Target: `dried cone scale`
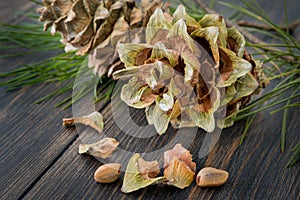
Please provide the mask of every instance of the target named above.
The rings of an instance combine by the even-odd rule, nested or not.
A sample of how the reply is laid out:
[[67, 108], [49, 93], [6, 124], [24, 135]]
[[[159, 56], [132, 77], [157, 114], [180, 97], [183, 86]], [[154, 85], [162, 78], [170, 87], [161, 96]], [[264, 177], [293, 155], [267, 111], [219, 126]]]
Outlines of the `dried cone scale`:
[[[146, 44], [134, 44], [128, 43], [118, 45], [118, 51], [121, 61], [125, 64], [125, 69], [118, 70], [112, 75], [116, 79], [129, 79], [127, 84], [123, 86], [120, 98], [130, 106], [136, 108], [145, 108], [146, 116], [149, 124], [153, 124], [159, 134], [165, 133], [170, 122], [176, 128], [198, 126], [209, 132], [213, 131], [217, 125], [222, 128], [233, 124], [233, 120], [229, 119], [224, 123], [216, 123], [215, 114], [227, 107], [227, 116], [235, 112], [249, 101], [251, 95], [260, 89], [260, 65], [254, 61], [245, 49], [245, 39], [238, 31], [232, 28], [227, 28], [221, 15], [215, 14], [207, 14], [198, 22], [186, 13], [185, 8], [181, 4], [170, 18], [166, 18], [162, 10], [158, 8], [148, 21], [146, 32]], [[198, 49], [197, 45], [203, 47]]]
[[196, 168], [196, 163], [192, 161], [192, 157], [191, 153], [180, 144], [176, 144], [173, 149], [169, 150], [164, 153], [164, 177], [165, 179], [167, 184], [175, 186], [182, 189], [189, 186], [194, 181]]
[[191, 153], [180, 144], [176, 144], [173, 149], [169, 150], [164, 153], [164, 169], [163, 176], [157, 177], [159, 175], [160, 169], [157, 161], [146, 161], [141, 158], [139, 154], [134, 154], [131, 158], [128, 164], [124, 177], [123, 185], [121, 190], [125, 193], [129, 193], [154, 184], [166, 184], [171, 185], [177, 187], [181, 189], [185, 188], [191, 185], [195, 178], [196, 163], [192, 161], [192, 157]]
[[153, 162], [145, 161], [143, 160], [138, 153], [135, 153], [131, 158], [128, 163], [124, 177], [123, 184], [121, 190], [121, 191], [125, 193], [129, 193], [151, 185], [159, 183], [163, 181], [163, 177], [155, 177], [159, 174], [159, 169], [157, 161], [151, 161]]
[[[112, 64], [114, 68], [118, 68], [119, 65], [124, 66], [119, 62], [108, 63], [103, 63], [105, 59], [109, 58], [114, 56], [114, 48], [117, 42], [122, 38], [122, 34], [130, 29], [145, 26], [156, 8], [164, 6], [161, 0], [156, 0], [152, 1], [146, 0], [142, 0], [138, 6], [134, 0], [49, 0], [43, 0], [44, 6], [38, 9], [40, 16], [39, 20], [45, 22], [44, 27], [45, 31], [51, 27], [51, 33], [54, 34], [57, 32], [61, 33], [62, 38], [61, 41], [65, 46], [65, 52], [76, 50], [78, 55], [83, 55], [93, 50], [99, 45], [99, 49], [92, 54], [89, 59], [89, 67], [95, 67], [94, 72], [101, 76], [105, 74], [108, 70], [108, 65]], [[101, 57], [97, 57], [98, 51], [105, 51], [109, 51], [109, 54], [105, 58]], [[107, 49], [112, 47], [112, 52]]]
[[158, 173], [159, 175], [160, 170], [159, 166], [158, 161], [145, 161], [144, 159], [140, 158], [137, 161], [138, 166], [141, 174], [144, 179], [149, 180], [149, 179], [157, 177]]

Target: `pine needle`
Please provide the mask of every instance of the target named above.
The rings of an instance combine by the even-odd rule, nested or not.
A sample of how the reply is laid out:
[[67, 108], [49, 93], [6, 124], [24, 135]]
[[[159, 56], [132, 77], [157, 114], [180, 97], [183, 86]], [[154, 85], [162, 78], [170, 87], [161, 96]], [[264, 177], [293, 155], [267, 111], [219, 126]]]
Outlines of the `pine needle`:
[[300, 143], [299, 143], [291, 150], [294, 152], [292, 156], [288, 162], [286, 166], [287, 167], [291, 167], [295, 165], [295, 163], [299, 161], [300, 159]]
[[[281, 152], [284, 152], [287, 129], [288, 108], [300, 106], [299, 96], [298, 92], [300, 88], [299, 85], [299, 75], [300, 45], [295, 38], [290, 35], [288, 29], [283, 29], [274, 23], [272, 21], [266, 14], [266, 13], [255, 0], [248, 1], [242, 0], [245, 7], [234, 5], [229, 3], [221, 2], [221, 4], [232, 9], [235, 9], [237, 12], [245, 14], [255, 19], [262, 24], [263, 24], [275, 31], [275, 34], [268, 31], [255, 28], [248, 28], [247, 30], [258, 33], [273, 39], [277, 43], [265, 44], [257, 44], [247, 43], [247, 45], [256, 49], [259, 56], [258, 58], [264, 63], [274, 63], [274, 69], [263, 69], [269, 77], [265, 81], [271, 81], [277, 79], [281, 79], [277, 86], [270, 92], [265, 94], [261, 97], [254, 101], [244, 108], [240, 110], [236, 119], [234, 120], [240, 120], [248, 116], [245, 129], [246, 132], [249, 126], [252, 122], [249, 117], [254, 116], [259, 112], [269, 109], [282, 103], [286, 103], [286, 105], [278, 109], [272, 111], [271, 114], [283, 111], [282, 116], [281, 140], [280, 145]], [[287, 165], [289, 167], [293, 166], [300, 158], [300, 143], [293, 149], [297, 149]], [[286, 3], [284, 0], [285, 12], [285, 24], [288, 28], [288, 17], [286, 9]], [[262, 108], [258, 107], [269, 100], [274, 100]], [[288, 97], [280, 100], [279, 97], [284, 95], [288, 96], [291, 91], [294, 92]], [[242, 141], [247, 133], [243, 132]], [[276, 70], [281, 72], [278, 74], [273, 74]]]
[[249, 129], [254, 121], [256, 116], [256, 114], [252, 114], [254, 115], [247, 117], [247, 119], [246, 123], [245, 128], [240, 141], [240, 145], [242, 145], [242, 143], [243, 143], [245, 139]]

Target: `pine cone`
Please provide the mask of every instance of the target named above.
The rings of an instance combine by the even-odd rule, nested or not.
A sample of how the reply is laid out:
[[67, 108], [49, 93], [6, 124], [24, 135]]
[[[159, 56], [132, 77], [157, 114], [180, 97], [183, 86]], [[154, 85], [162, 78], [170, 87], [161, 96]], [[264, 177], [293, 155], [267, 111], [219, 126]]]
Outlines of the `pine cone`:
[[[154, 125], [158, 133], [162, 135], [167, 129], [170, 121], [174, 128], [198, 126], [209, 132], [214, 131], [216, 124], [215, 114], [227, 106], [229, 114], [237, 111], [239, 107], [244, 105], [250, 97], [259, 87], [258, 69], [255, 62], [244, 49], [245, 41], [243, 36], [233, 28], [227, 29], [223, 19], [220, 15], [206, 15], [198, 22], [187, 14], [183, 6], [179, 6], [173, 15], [172, 19], [165, 18], [161, 9], [157, 9], [148, 22], [146, 32], [146, 44], [119, 44], [118, 49], [119, 56], [126, 68], [117, 71], [112, 75], [116, 79], [123, 79], [130, 78], [128, 83], [122, 86], [121, 99], [130, 106], [137, 108], [145, 108], [148, 123]], [[224, 126], [232, 124], [228, 121]]]
[[43, 0], [44, 6], [38, 9], [38, 11], [41, 15], [39, 21], [45, 21], [44, 28], [45, 32], [51, 26], [51, 33], [54, 34], [59, 31], [62, 36], [61, 42], [66, 45], [65, 47], [65, 51], [77, 50], [77, 54], [82, 55], [90, 51], [107, 40], [116, 28], [119, 31], [127, 31], [128, 28], [139, 27], [146, 23], [150, 15], [154, 12], [155, 8], [161, 6], [161, 2], [156, 0], [152, 2], [147, 0], [142, 1], [142, 9], [137, 8], [134, 0], [91, 0], [87, 1], [83, 0]]
[[[96, 74], [100, 77], [106, 74], [110, 77], [113, 72], [124, 67], [123, 63], [120, 60], [118, 55], [116, 51], [116, 45], [119, 43], [127, 43], [131, 42], [132, 38], [131, 34], [137, 34], [134, 36], [137, 40], [139, 37], [138, 33], [141, 28], [146, 26], [148, 22], [150, 17], [158, 7], [164, 10], [168, 10], [168, 4], [163, 4], [161, 0], [142, 0], [140, 4], [132, 9], [129, 22], [123, 20], [123, 17], [120, 17], [116, 23], [110, 35], [90, 53], [88, 61], [88, 65], [90, 68], [94, 68], [94, 74]], [[168, 15], [166, 11], [164, 15]]]

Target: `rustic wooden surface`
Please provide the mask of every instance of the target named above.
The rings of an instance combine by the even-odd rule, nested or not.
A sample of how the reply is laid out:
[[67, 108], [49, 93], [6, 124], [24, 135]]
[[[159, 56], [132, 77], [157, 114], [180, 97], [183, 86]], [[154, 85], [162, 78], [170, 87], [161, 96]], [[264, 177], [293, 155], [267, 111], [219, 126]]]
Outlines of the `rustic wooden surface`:
[[[216, 188], [205, 189], [197, 187], [195, 183], [183, 190], [168, 186], [154, 186], [129, 194], [123, 194], [120, 190], [122, 183], [121, 178], [117, 183], [104, 185], [96, 183], [93, 179], [93, 173], [101, 162], [90, 156], [81, 156], [77, 154], [78, 146], [84, 138], [89, 137], [90, 130], [84, 131], [79, 137], [75, 129], [62, 127], [62, 118], [72, 116], [72, 109], [63, 111], [52, 107], [59, 99], [53, 99], [40, 105], [33, 105], [34, 101], [58, 87], [54, 84], [48, 85], [41, 84], [6, 93], [4, 87], [0, 88], [0, 122], [1, 126], [0, 143], [0, 170], [1, 174], [0, 189], [0, 199], [285, 199], [289, 200], [300, 199], [300, 166], [298, 162], [295, 167], [288, 169], [284, 167], [291, 155], [290, 150], [300, 139], [299, 131], [300, 127], [298, 110], [291, 110], [288, 117], [289, 120], [286, 145], [286, 151], [283, 155], [279, 149], [281, 125], [281, 114], [269, 115], [267, 111], [258, 115], [254, 124], [251, 128], [243, 145], [239, 145], [243, 129], [244, 121], [238, 122], [234, 127], [223, 130], [221, 137], [209, 155], [204, 158], [198, 158], [197, 154], [203, 138], [201, 134], [197, 136], [189, 148], [194, 155], [194, 159], [197, 164], [197, 171], [204, 166], [211, 166], [227, 170], [230, 174], [228, 182], [223, 186]], [[144, 152], [163, 147], [171, 138], [171, 134], [161, 137], [154, 137], [151, 146], [143, 144], [143, 140], [132, 137], [128, 137], [116, 126], [111, 114], [111, 105], [97, 105], [97, 109], [101, 110], [104, 116], [106, 124], [106, 135], [118, 138], [121, 142], [120, 147], [131, 151]], [[1, 21], [13, 23], [21, 20], [22, 16], [15, 17], [15, 12], [25, 11], [33, 5], [19, 0], [12, 4], [10, 0], [1, 2], [0, 13]], [[43, 54], [34, 56], [22, 56], [15, 59], [0, 60], [1, 72], [16, 68], [24, 63], [28, 63], [40, 60], [48, 55]], [[283, 17], [282, 4], [271, 4], [261, 3], [266, 7], [273, 5], [270, 13], [273, 18]], [[291, 11], [290, 21], [298, 17], [296, 1], [288, 1], [288, 7]], [[140, 112], [132, 111], [132, 118], [143, 122], [143, 118], [139, 120]], [[65, 94], [61, 99], [71, 94]]]

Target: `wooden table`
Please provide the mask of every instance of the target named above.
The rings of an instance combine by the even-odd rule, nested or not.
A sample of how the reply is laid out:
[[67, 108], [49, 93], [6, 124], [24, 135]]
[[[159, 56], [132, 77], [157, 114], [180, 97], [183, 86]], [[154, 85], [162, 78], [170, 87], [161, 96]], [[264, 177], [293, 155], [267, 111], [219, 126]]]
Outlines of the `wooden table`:
[[[291, 155], [290, 149], [300, 140], [299, 110], [291, 109], [288, 116], [288, 127], [286, 142], [286, 153], [280, 153], [281, 114], [269, 115], [267, 111], [259, 114], [249, 132], [243, 145], [239, 145], [245, 121], [238, 122], [231, 128], [225, 129], [213, 150], [205, 158], [198, 158], [197, 154], [202, 136], [197, 136], [189, 148], [194, 155], [194, 159], [197, 164], [197, 171], [204, 166], [211, 166], [227, 170], [230, 174], [228, 182], [220, 187], [207, 189], [197, 187], [195, 183], [183, 190], [168, 186], [153, 186], [128, 194], [123, 194], [120, 190], [122, 183], [122, 179], [113, 184], [102, 185], [95, 182], [93, 178], [93, 172], [102, 164], [91, 156], [83, 156], [78, 154], [78, 146], [82, 141], [74, 128], [66, 128], [62, 126], [62, 118], [72, 116], [72, 109], [62, 110], [58, 108], [53, 108], [54, 104], [71, 94], [67, 94], [38, 105], [34, 105], [34, 101], [57, 88], [56, 84], [39, 84], [7, 93], [3, 87], [0, 88], [0, 122], [1, 126], [0, 143], [0, 171], [1, 175], [0, 188], [0, 199], [260, 199], [276, 199], [289, 200], [300, 199], [300, 162], [292, 168], [285, 168], [286, 164]], [[0, 9], [1, 21], [12, 23], [24, 20], [22, 16], [15, 17], [16, 12], [24, 12], [33, 5], [24, 1], [18, 0], [16, 1], [2, 1]], [[47, 53], [37, 55], [23, 56], [12, 59], [0, 60], [1, 72], [17, 68], [24, 63], [28, 64], [46, 58]], [[96, 106], [103, 113], [106, 125], [105, 133], [118, 139], [122, 138], [122, 132], [117, 128], [111, 115], [110, 104]], [[283, 2], [271, 3], [266, 0], [261, 3], [269, 12], [272, 18], [279, 22], [283, 20]], [[150, 147], [145, 147], [132, 138], [119, 141], [122, 148], [133, 149], [138, 152], [148, 151]], [[299, 17], [299, 0], [287, 1], [291, 21]], [[154, 140], [164, 145], [157, 135]], [[133, 112], [133, 116], [137, 116], [140, 112]]]

